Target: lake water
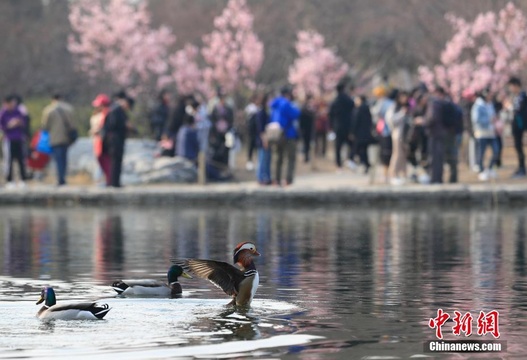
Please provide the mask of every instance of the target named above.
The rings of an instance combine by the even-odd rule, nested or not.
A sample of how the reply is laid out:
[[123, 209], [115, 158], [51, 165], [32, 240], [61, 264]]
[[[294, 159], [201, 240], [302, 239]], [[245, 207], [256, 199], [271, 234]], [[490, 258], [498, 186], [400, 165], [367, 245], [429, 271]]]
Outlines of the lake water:
[[[24, 208], [2, 207], [0, 214], [0, 358], [114, 358], [141, 359], [164, 358], [359, 359], [403, 359], [424, 356], [423, 342], [435, 338], [435, 332], [427, 326], [439, 307], [452, 314], [454, 310], [476, 314], [497, 309], [500, 313], [501, 340], [507, 341], [508, 352], [498, 355], [503, 358], [526, 358], [527, 265], [525, 240], [527, 213], [521, 209], [502, 211], [421, 209], [417, 210], [273, 209], [77, 208]], [[235, 311], [225, 307], [230, 300], [207, 281], [180, 279], [184, 292], [182, 299], [136, 299], [116, 297], [108, 285], [120, 278], [164, 278], [172, 257], [196, 257], [230, 261], [233, 247], [240, 241], [252, 240], [262, 254], [256, 264], [260, 274], [260, 287], [249, 312]], [[35, 318], [40, 289], [46, 285], [54, 286], [59, 302], [84, 299], [101, 299], [113, 308], [103, 321], [59, 321], [44, 323]], [[446, 339], [454, 339], [449, 321], [443, 328]], [[470, 338], [492, 340], [491, 335]]]

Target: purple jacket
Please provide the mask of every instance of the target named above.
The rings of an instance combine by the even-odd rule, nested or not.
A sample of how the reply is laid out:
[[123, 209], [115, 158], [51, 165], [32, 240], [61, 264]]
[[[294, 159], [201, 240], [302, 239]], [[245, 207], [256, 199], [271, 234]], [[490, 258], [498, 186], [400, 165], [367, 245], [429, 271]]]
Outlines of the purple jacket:
[[[3, 109], [0, 113], [0, 128], [3, 132], [8, 140], [14, 141], [23, 140], [25, 139], [26, 129], [27, 124], [26, 116], [21, 113], [19, 109], [9, 110]], [[22, 120], [23, 124], [22, 126], [18, 126], [14, 128], [9, 129], [8, 124], [11, 120], [15, 119], [18, 118]]]

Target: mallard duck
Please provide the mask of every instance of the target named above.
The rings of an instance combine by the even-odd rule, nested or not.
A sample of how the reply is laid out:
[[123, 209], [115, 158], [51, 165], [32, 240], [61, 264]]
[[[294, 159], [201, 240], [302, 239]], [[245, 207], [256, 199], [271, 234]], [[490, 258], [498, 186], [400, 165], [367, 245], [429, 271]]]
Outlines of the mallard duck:
[[231, 265], [225, 262], [210, 260], [196, 259], [172, 260], [177, 264], [187, 269], [199, 277], [208, 280], [221, 289], [228, 295], [233, 297], [232, 302], [228, 305], [249, 306], [253, 299], [259, 284], [259, 275], [257, 270], [253, 261], [254, 256], [261, 256], [252, 242], [244, 242], [237, 245], [233, 252], [233, 262], [236, 266]]
[[95, 302], [87, 302], [69, 303], [57, 305], [56, 302], [56, 296], [52, 287], [46, 287], [41, 292], [40, 299], [36, 302], [37, 305], [45, 302], [41, 309], [37, 312], [37, 317], [44, 320], [51, 320], [55, 319], [68, 320], [98, 320], [103, 319], [105, 315], [112, 309], [106, 304], [99, 304]]
[[182, 288], [178, 281], [178, 277], [182, 276], [186, 278], [193, 278], [185, 272], [181, 266], [173, 265], [168, 269], [167, 276], [168, 282], [167, 284], [161, 281], [153, 280], [125, 280], [117, 281], [112, 284], [112, 288], [120, 295], [133, 296], [155, 296], [166, 297], [177, 296], [182, 293]]

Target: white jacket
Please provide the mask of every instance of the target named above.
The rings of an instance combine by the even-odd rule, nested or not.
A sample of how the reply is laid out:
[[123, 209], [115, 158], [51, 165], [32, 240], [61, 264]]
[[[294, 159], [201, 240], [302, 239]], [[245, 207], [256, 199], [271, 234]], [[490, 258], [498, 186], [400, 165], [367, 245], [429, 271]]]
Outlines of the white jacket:
[[473, 127], [474, 137], [477, 139], [491, 139], [496, 137], [496, 133], [494, 123], [496, 119], [496, 115], [494, 107], [492, 103], [486, 102], [482, 97], [478, 97], [471, 109], [471, 119]]

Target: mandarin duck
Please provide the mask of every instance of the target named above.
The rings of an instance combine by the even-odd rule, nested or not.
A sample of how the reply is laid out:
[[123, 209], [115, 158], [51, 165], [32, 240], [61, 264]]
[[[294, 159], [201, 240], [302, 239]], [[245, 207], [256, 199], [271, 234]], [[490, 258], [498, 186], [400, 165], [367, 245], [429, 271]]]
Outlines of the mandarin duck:
[[257, 290], [259, 283], [259, 275], [257, 270], [253, 261], [254, 256], [261, 256], [252, 242], [244, 242], [237, 245], [233, 252], [233, 260], [234, 266], [225, 262], [210, 260], [197, 259], [175, 260], [175, 263], [182, 266], [187, 269], [198, 277], [208, 280], [213, 284], [223, 290], [227, 295], [232, 296], [233, 300], [227, 305], [245, 306], [249, 306]]

